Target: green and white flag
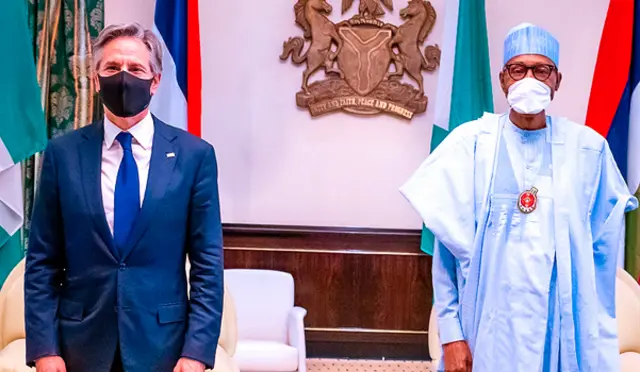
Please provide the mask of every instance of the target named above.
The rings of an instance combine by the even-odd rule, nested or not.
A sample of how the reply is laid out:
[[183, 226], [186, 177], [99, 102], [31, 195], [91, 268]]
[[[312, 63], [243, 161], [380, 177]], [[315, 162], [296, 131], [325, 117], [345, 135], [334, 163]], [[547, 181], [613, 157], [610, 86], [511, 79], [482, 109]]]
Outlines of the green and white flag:
[[0, 40], [0, 50], [4, 50], [5, 57], [0, 59], [0, 71], [4, 72], [0, 89], [0, 286], [13, 267], [23, 258], [19, 235], [24, 216], [21, 162], [37, 152], [41, 151], [46, 143], [46, 130], [43, 110], [41, 104], [39, 87], [37, 81], [31, 38], [27, 18], [28, 13], [26, 1], [13, 1], [3, 1], [0, 5]]
[[[491, 84], [491, 77], [485, 8], [485, 0], [446, 0], [443, 46], [436, 99], [435, 117], [430, 149], [432, 151], [438, 146], [451, 130], [464, 123], [481, 117], [484, 112], [493, 112], [493, 102]], [[423, 228], [421, 248], [425, 253], [433, 255], [434, 236], [428, 229]]]

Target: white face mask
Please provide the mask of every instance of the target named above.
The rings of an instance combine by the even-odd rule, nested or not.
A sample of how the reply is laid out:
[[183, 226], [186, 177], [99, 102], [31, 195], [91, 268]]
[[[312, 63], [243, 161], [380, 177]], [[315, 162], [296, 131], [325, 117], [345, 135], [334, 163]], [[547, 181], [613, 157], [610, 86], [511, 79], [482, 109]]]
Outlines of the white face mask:
[[534, 78], [525, 78], [518, 81], [509, 87], [507, 99], [512, 109], [521, 114], [537, 114], [546, 109], [551, 101], [551, 88], [545, 84]]

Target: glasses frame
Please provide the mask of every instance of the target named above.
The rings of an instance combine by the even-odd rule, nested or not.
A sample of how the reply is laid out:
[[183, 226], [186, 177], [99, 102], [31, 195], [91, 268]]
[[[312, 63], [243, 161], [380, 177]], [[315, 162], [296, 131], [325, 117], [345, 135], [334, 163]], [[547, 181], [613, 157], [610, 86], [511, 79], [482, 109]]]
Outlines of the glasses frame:
[[[541, 63], [533, 65], [526, 65], [522, 63], [513, 63], [504, 66], [504, 69], [512, 80], [518, 81], [524, 79], [528, 74], [529, 70], [531, 70], [534, 77], [538, 80], [543, 82], [548, 80], [550, 78], [554, 71], [557, 71], [557, 67], [554, 65]], [[547, 66], [550, 70], [549, 75], [545, 79], [541, 79], [536, 75], [535, 68], [540, 66]], [[520, 66], [526, 69], [525, 74], [520, 78], [516, 78], [512, 75], [510, 70], [511, 66]]]

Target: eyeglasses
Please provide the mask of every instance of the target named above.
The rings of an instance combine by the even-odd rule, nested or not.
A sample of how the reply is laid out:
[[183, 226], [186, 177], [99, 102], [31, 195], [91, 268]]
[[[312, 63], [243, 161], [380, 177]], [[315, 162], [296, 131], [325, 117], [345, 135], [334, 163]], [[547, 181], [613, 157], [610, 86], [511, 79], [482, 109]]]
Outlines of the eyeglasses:
[[527, 76], [529, 70], [532, 70], [534, 76], [537, 80], [542, 81], [546, 81], [551, 75], [554, 70], [556, 70], [556, 67], [552, 65], [542, 64], [537, 64], [532, 66], [528, 66], [523, 64], [510, 64], [505, 66], [505, 69], [508, 73], [511, 78], [516, 81], [521, 80]]

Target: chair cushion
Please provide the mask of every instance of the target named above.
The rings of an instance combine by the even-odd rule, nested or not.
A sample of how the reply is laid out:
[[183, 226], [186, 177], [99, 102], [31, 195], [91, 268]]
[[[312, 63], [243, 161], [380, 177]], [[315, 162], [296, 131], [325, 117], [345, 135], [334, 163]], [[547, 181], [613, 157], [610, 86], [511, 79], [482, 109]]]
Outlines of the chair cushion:
[[[640, 353], [640, 299], [638, 285], [634, 280], [627, 281], [619, 276], [626, 274], [620, 273], [616, 282], [616, 315], [618, 324], [619, 346], [621, 353], [630, 352], [635, 352]], [[637, 370], [640, 371], [640, 366]]]
[[287, 324], [290, 312], [294, 305], [294, 281], [291, 275], [284, 272], [268, 270], [238, 269], [226, 269], [225, 274], [225, 282], [233, 296], [235, 302], [238, 330], [238, 339], [243, 340], [258, 340], [284, 343], [288, 342]]
[[8, 344], [4, 349], [0, 350], [0, 372], [33, 372], [36, 370], [26, 366], [25, 358], [26, 352], [26, 344], [25, 339], [19, 339]]
[[16, 340], [25, 338], [24, 307], [24, 277], [22, 274], [13, 282], [3, 287], [3, 292], [5, 292], [5, 297], [2, 314], [0, 320], [0, 346], [8, 344]]
[[242, 372], [292, 372], [298, 370], [298, 352], [296, 348], [285, 344], [267, 341], [248, 341], [242, 340], [238, 342], [234, 359]]
[[640, 353], [628, 352], [621, 354], [621, 372], [636, 372], [640, 371]]
[[233, 297], [228, 288], [225, 286], [223, 311], [222, 316], [222, 322], [218, 344], [223, 348], [231, 358], [235, 355], [236, 344], [238, 339], [238, 335], [235, 305]]
[[437, 361], [441, 358], [441, 352], [442, 352], [440, 343], [437, 323], [437, 319], [435, 306], [433, 306], [431, 310], [429, 322], [428, 337], [428, 343], [429, 353], [432, 360]]
[[239, 368], [235, 362], [223, 348], [219, 344], [216, 353], [216, 357], [214, 369], [205, 370], [207, 372], [240, 372]]
[[2, 286], [0, 290], [0, 350], [11, 342], [20, 338], [24, 338], [24, 295], [23, 295], [25, 263], [25, 259], [22, 259], [12, 270]]

